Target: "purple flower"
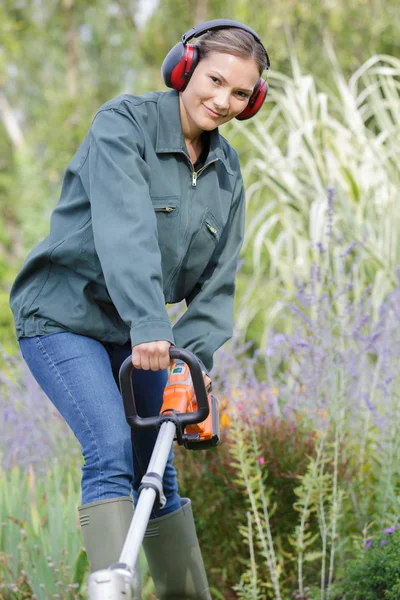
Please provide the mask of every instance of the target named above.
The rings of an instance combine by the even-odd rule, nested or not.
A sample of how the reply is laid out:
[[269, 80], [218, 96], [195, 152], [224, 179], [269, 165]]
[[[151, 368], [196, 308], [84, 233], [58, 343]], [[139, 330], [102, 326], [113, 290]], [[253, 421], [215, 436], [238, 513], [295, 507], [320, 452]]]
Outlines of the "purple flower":
[[391, 534], [395, 532], [395, 527], [391, 527], [384, 529], [384, 534]]
[[55, 459], [63, 457], [67, 454], [72, 453], [79, 457], [77, 441], [62, 418], [41, 390], [28, 369], [20, 354], [14, 357], [7, 354], [0, 345], [0, 356], [5, 368], [0, 377], [0, 444], [1, 464], [3, 468], [9, 469], [14, 465], [25, 468], [32, 465], [37, 473], [45, 473], [48, 468], [50, 457]]
[[364, 546], [364, 549], [367, 550], [373, 545], [373, 540], [371, 539], [367, 539]]
[[385, 539], [384, 538], [381, 542], [382, 547], [383, 546], [387, 544], [387, 540]]

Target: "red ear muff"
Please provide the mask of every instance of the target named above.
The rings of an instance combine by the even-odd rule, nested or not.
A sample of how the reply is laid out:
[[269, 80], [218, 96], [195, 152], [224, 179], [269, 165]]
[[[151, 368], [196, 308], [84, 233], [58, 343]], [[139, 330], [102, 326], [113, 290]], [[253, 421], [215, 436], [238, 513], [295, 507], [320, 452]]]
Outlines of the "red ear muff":
[[240, 114], [236, 116], [236, 119], [241, 120], [246, 120], [252, 117], [259, 111], [263, 104], [268, 92], [268, 85], [266, 81], [260, 78], [249, 100], [247, 107]]
[[[188, 43], [185, 45], [179, 42], [169, 51], [162, 64], [161, 70], [164, 81], [168, 87], [181, 91], [185, 89], [199, 61], [199, 55], [198, 48], [194, 45]], [[239, 120], [246, 120], [254, 116], [260, 109], [264, 102], [268, 92], [268, 84], [264, 79], [260, 78], [257, 83], [250, 98], [247, 106], [236, 118]]]
[[[181, 40], [169, 52], [162, 63], [161, 72], [166, 85], [179, 91], [183, 91], [186, 87], [200, 59], [199, 50], [197, 46], [187, 43], [190, 39], [198, 37], [207, 32], [218, 29], [229, 28], [237, 28], [249, 32], [261, 46], [265, 53], [265, 66], [269, 72], [270, 66], [270, 62], [268, 54], [265, 48], [256, 32], [247, 26], [236, 21], [223, 19], [216, 19], [203, 23], [192, 28], [181, 36]], [[250, 118], [256, 114], [260, 109], [264, 101], [268, 91], [268, 85], [266, 81], [260, 78], [257, 83], [249, 100], [247, 107], [236, 118], [239, 120], [245, 120]]]
[[199, 61], [199, 57], [198, 48], [192, 44], [187, 44], [185, 45], [180, 42], [169, 51], [162, 64], [161, 71], [165, 84], [169, 87], [179, 91], [183, 91], [187, 85]]

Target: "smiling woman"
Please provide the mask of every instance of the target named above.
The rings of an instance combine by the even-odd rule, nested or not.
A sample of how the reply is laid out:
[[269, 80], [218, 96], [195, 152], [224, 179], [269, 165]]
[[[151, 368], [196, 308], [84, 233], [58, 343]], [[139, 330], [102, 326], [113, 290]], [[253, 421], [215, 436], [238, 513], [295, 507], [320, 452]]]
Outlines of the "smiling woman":
[[[11, 290], [11, 303], [21, 350], [31, 372], [77, 436], [83, 453], [81, 524], [91, 570], [105, 568], [118, 559], [132, 515], [131, 491], [136, 504], [141, 480], [147, 469], [158, 432], [131, 432], [127, 424], [118, 384], [119, 367], [129, 355], [134, 367], [132, 381], [138, 414], [144, 417], [159, 414], [170, 363], [169, 348], [173, 345], [193, 351], [202, 365], [206, 385], [210, 388], [214, 352], [232, 336], [235, 275], [244, 232], [245, 196], [237, 154], [217, 129], [235, 117], [244, 121], [259, 112], [267, 93], [267, 84], [260, 76], [270, 60], [256, 32], [235, 21], [218, 20], [205, 23], [184, 34], [180, 42], [169, 52], [161, 67], [168, 92], [152, 92], [141, 96], [125, 94], [105, 103], [96, 113], [87, 136], [66, 169], [59, 202], [52, 215], [50, 235], [31, 251]], [[152, 510], [153, 533], [146, 536], [143, 545], [159, 598], [211, 598], [194, 526], [190, 500], [179, 498], [172, 448], [162, 481], [166, 505]], [[172, 329], [165, 306], [186, 299], [187, 310]], [[98, 544], [99, 527], [108, 545]], [[201, 36], [198, 45], [187, 43], [191, 38]]]
[[212, 52], [200, 61], [188, 85], [180, 95], [180, 109], [183, 133], [187, 145], [199, 145], [203, 132], [210, 131], [239, 115], [246, 107], [259, 78], [258, 67], [252, 58], [242, 58], [229, 54]]
[[[268, 54], [255, 32], [245, 26], [239, 27], [232, 25], [233, 21], [225, 21], [225, 26], [207, 29], [207, 23], [192, 30], [182, 37], [182, 43], [186, 44], [183, 58], [179, 53], [183, 49], [178, 43], [167, 56], [163, 64], [162, 70], [166, 84], [180, 91], [180, 110], [184, 137], [191, 159], [194, 165], [201, 155], [207, 143], [207, 137], [204, 132], [210, 131], [236, 117], [242, 120], [249, 118], [258, 112], [265, 98], [268, 88], [266, 81], [260, 78], [262, 72], [270, 67]], [[196, 46], [187, 44], [187, 39], [200, 36]], [[182, 60], [186, 60], [183, 73], [179, 71]], [[171, 66], [177, 58], [181, 58], [174, 67]]]

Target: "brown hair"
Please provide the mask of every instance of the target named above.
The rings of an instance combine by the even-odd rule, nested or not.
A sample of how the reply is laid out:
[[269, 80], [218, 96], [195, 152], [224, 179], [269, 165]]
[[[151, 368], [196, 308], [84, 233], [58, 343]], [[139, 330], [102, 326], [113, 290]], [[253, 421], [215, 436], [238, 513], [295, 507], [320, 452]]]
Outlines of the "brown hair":
[[246, 59], [253, 59], [257, 65], [260, 76], [267, 65], [266, 54], [262, 45], [247, 31], [237, 28], [229, 28], [212, 30], [199, 37], [197, 43], [199, 50], [199, 56], [200, 60], [206, 57], [212, 52], [217, 52], [234, 55]]

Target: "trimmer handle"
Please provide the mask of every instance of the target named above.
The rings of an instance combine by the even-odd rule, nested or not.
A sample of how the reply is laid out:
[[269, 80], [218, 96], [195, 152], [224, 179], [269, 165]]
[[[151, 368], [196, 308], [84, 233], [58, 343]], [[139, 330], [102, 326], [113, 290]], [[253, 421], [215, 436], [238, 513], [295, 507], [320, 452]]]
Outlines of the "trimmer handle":
[[[197, 402], [199, 408], [195, 412], [185, 413], [175, 413], [174, 420], [179, 422], [182, 430], [188, 425], [199, 423], [204, 421], [209, 416], [209, 404], [201, 367], [200, 363], [195, 355], [191, 352], [187, 350], [174, 347], [170, 347], [169, 354], [171, 359], [179, 359], [185, 362], [189, 366]], [[163, 421], [168, 420], [168, 415], [159, 415], [152, 417], [143, 418], [138, 415], [135, 402], [131, 375], [133, 368], [131, 356], [128, 356], [121, 366], [119, 374], [120, 386], [126, 418], [129, 424], [135, 428], [140, 429], [151, 427], [156, 427]]]

